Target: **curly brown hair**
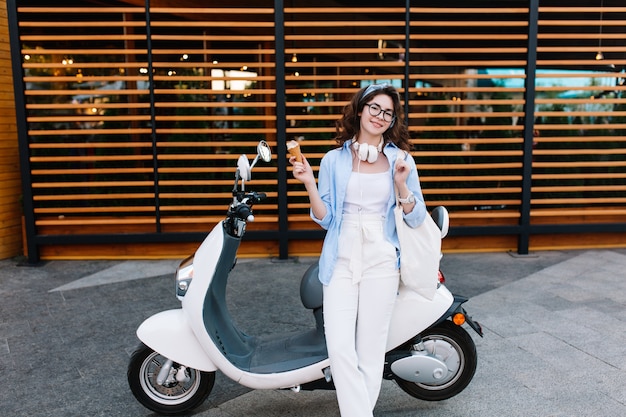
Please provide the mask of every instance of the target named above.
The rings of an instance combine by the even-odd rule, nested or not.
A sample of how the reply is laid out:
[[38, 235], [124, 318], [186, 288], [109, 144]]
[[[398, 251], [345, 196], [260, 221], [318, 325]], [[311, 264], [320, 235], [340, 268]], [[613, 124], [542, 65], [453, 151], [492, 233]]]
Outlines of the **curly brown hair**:
[[404, 112], [400, 100], [400, 96], [397, 90], [393, 86], [386, 84], [374, 84], [363, 88], [357, 92], [343, 110], [341, 119], [336, 121], [337, 135], [335, 139], [340, 147], [347, 141], [359, 136], [360, 130], [360, 120], [359, 113], [361, 113], [366, 103], [372, 98], [380, 94], [386, 94], [392, 99], [394, 110], [395, 118], [390, 127], [383, 135], [385, 143], [392, 142], [401, 149], [407, 151], [411, 150], [410, 136], [406, 125], [404, 121]]

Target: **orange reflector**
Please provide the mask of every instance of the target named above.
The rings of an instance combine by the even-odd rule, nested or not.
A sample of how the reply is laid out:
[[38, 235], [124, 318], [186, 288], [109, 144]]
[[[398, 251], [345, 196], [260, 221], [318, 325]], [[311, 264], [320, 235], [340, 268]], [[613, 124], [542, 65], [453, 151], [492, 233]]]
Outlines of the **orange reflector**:
[[452, 318], [452, 320], [456, 325], [460, 326], [464, 324], [466, 320], [464, 314], [460, 313], [456, 313]]
[[444, 284], [445, 284], [445, 277], [441, 271], [438, 271], [438, 279], [439, 283]]

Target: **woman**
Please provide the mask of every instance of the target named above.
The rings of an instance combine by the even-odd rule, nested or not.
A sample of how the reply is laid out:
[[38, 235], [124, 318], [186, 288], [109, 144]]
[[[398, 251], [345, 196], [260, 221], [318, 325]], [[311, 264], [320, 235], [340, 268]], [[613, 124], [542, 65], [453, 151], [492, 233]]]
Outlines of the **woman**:
[[311, 167], [305, 157], [299, 162], [290, 157], [294, 177], [304, 184], [310, 200], [312, 219], [327, 230], [319, 262], [319, 278], [323, 285], [325, 332], [333, 379], [342, 417], [362, 417], [371, 416], [380, 391], [388, 330], [399, 282], [399, 247], [393, 212], [396, 202], [396, 191], [400, 197], [405, 221], [410, 227], [416, 227], [423, 221], [426, 211], [415, 164], [407, 152], [410, 148], [408, 131], [404, 123], [399, 94], [394, 87], [384, 84], [374, 84], [360, 90], [344, 109], [342, 117], [337, 123], [337, 140], [339, 147], [328, 152], [321, 161], [318, 187]]

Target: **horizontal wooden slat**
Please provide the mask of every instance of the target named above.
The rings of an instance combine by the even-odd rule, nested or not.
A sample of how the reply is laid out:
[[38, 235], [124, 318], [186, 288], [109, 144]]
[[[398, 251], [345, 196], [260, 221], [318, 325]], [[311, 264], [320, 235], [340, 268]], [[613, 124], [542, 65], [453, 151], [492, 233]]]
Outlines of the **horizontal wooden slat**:
[[283, 12], [290, 14], [299, 14], [303, 15], [312, 14], [320, 14], [333, 16], [339, 14], [353, 14], [358, 11], [360, 13], [367, 14], [371, 13], [384, 15], [389, 14], [405, 13], [405, 9], [401, 7], [360, 7], [356, 11], [354, 7], [326, 7], [322, 8], [312, 7], [285, 7]]
[[[28, 110], [41, 110], [64, 109], [88, 109], [94, 107], [94, 103], [58, 103], [30, 104], [31, 103], [25, 105]], [[150, 109], [150, 103], [146, 102], [132, 103], [124, 102], [126, 103], [98, 103], [97, 106], [100, 109], [136, 109], [140, 108], [145, 109]]]
[[615, 168], [626, 167], [626, 161], [581, 161], [574, 161], [570, 162], [535, 162], [533, 165], [538, 168], [566, 169], [593, 168]]
[[117, 121], [147, 121], [151, 120], [151, 115], [113, 116], [107, 116], [95, 115], [81, 116], [75, 115], [73, 116], [53, 116], [27, 117], [27, 122], [31, 123], [44, 122], [94, 122]]
[[330, 20], [326, 20], [322, 21], [307, 21], [303, 22], [297, 21], [285, 21], [285, 28], [300, 28], [304, 27], [327, 28], [333, 27], [338, 28], [363, 27], [381, 27], [385, 28], [394, 27], [404, 27], [404, 22], [396, 21], [386, 21], [382, 20], [374, 21], [362, 21], [338, 20], [334, 21]]
[[138, 148], [148, 148], [152, 146], [151, 143], [145, 142], [88, 142], [86, 143], [81, 143], [30, 143], [28, 147], [31, 149], [97, 149], [112, 148], [116, 149], [120, 148], [129, 148], [133, 149]]
[[428, 189], [424, 191], [427, 195], [456, 194], [472, 194], [491, 193], [496, 194], [517, 193], [521, 192], [521, 187], [498, 187], [496, 188], [460, 188], [432, 189]]
[[158, 41], [174, 41], [178, 42], [189, 41], [210, 41], [215, 43], [224, 42], [254, 41], [263, 42], [273, 41], [275, 39], [273, 35], [261, 35], [257, 34], [243, 35], [236, 35], [220, 34], [202, 35], [200, 34], [196, 35], [174, 34], [176, 35], [158, 34], [152, 34], [151, 39]]
[[[98, 49], [46, 49], [42, 48], [37, 50], [27, 49], [23, 49], [21, 54], [38, 55], [127, 55], [146, 54], [148, 49], [132, 49], [128, 48], [122, 49], [112, 49], [108, 48]], [[76, 62], [71, 65], [81, 66], [82, 62]]]
[[[590, 59], [578, 59], [574, 62], [569, 60], [561, 59], [545, 59], [537, 60], [537, 65], [545, 67], [551, 67], [566, 66], [574, 64], [578, 66], [587, 66], [592, 67], [598, 65], [598, 61], [594, 58], [591, 57]], [[612, 65], [619, 66], [626, 65], [626, 59], [612, 59], [609, 61], [603, 61], [608, 65]]]
[[[272, 48], [263, 48], [247, 49], [241, 48], [235, 49], [225, 48], [213, 49], [203, 48], [199, 49], [191, 48], [185, 48], [183, 52], [190, 54], [210, 54], [231, 55], [254, 54], [274, 54], [277, 52]], [[156, 59], [162, 59], [157, 55], [178, 55], [181, 53], [181, 49], [159, 49], [153, 48], [152, 53], [157, 56]], [[193, 63], [197, 66], [199, 64]]]
[[501, 181], [505, 182], [510, 181], [522, 181], [522, 175], [501, 175], [475, 175], [463, 177], [451, 176], [453, 175], [445, 176], [436, 176], [430, 175], [425, 178], [421, 178], [421, 183], [426, 184], [431, 182], [436, 184], [436, 183], [444, 181], [453, 183], [456, 182], [464, 183], [470, 180], [473, 182], [476, 181]]
[[224, 108], [271, 108], [277, 107], [275, 102], [207, 102], [203, 101], [193, 102], [173, 102], [161, 101], [156, 103], [155, 102], [155, 107], [160, 108], [174, 107], [189, 108], [199, 107]]
[[51, 21], [28, 21], [30, 22], [20, 21], [19, 26], [23, 28], [82, 28], [84, 27], [101, 28], [118, 27], [116, 28], [131, 27], [145, 27], [145, 22], [137, 21], [108, 21], [65, 21], [61, 22]]
[[109, 162], [113, 161], [117, 162], [126, 161], [152, 161], [152, 155], [96, 155], [74, 156], [64, 155], [62, 156], [34, 156], [30, 157], [30, 162], [94, 162], [105, 161]]
[[115, 200], [138, 199], [154, 199], [155, 195], [154, 193], [118, 193], [100, 194], [95, 193], [91, 194], [82, 194], [60, 195], [36, 195], [32, 198], [37, 202], [50, 201], [65, 201], [86, 200], [90, 201], [95, 200]]
[[410, 27], [421, 27], [419, 28], [428, 27], [439, 26], [451, 28], [454, 27], [477, 27], [481, 28], [490, 27], [497, 27], [501, 28], [508, 27], [527, 27], [528, 23], [525, 21], [495, 21], [473, 20], [449, 21], [451, 20], [443, 21], [435, 21], [415, 20], [410, 23]]
[[421, 131], [448, 131], [452, 130], [465, 131], [470, 131], [481, 130], [488, 131], [501, 130], [505, 129], [513, 131], [523, 131], [523, 126], [495, 125], [448, 125], [439, 126], [433, 125], [424, 125], [422, 126], [412, 126], [410, 130]]
[[120, 189], [124, 187], [149, 187], [154, 186], [154, 182], [150, 181], [137, 181], [123, 180], [121, 181], [75, 181], [53, 182], [34, 182], [30, 185], [35, 189], [46, 189], [51, 188], [61, 190], [65, 188], [90, 187], [112, 187]]
[[122, 169], [118, 168], [87, 168], [49, 169], [35, 169], [31, 170], [31, 175], [36, 176], [43, 175], [41, 176], [54, 175], [91, 175], [114, 174], [122, 175], [139, 174], [149, 174], [154, 172], [154, 168], [129, 168], [127, 167]]
[[[244, 90], [216, 90], [204, 88], [198, 88], [193, 90], [193, 94], [201, 95], [206, 94], [235, 94], [239, 91], [242, 93], [244, 92], [249, 95], [268, 95], [275, 94], [277, 90], [271, 88], [266, 89]], [[180, 89], [154, 89], [154, 93], [159, 95], [163, 95], [182, 94]]]
[[566, 173], [564, 174], [552, 173], [550, 174], [533, 174], [533, 178], [537, 180], [569, 180], [592, 179], [619, 179], [626, 178], [626, 173]]
[[[554, 20], [540, 19], [537, 23], [541, 26], [572, 26], [578, 28], [582, 27], [589, 26], [597, 27], [599, 23], [597, 20], [579, 20], [575, 19], [569, 20]], [[626, 20], [618, 20], [606, 19], [601, 21], [604, 27], [608, 27], [615, 26], [622, 27], [626, 25]]]
[[195, 129], [191, 128], [179, 129], [166, 129], [156, 128], [158, 134], [176, 134], [180, 133], [193, 134], [259, 134], [269, 134], [276, 133], [276, 130], [273, 128], [218, 128], [214, 129], [206, 128], [199, 128]]
[[47, 96], [51, 95], [55, 96], [62, 95], [74, 96], [80, 94], [80, 95], [93, 96], [122, 95], [146, 95], [150, 93], [148, 89], [142, 90], [144, 89], [108, 90], [103, 89], [93, 90], [61, 90], [55, 89], [53, 90], [27, 90], [25, 93], [26, 96]]
[[199, 115], [201, 116], [156, 116], [156, 121], [225, 121], [271, 121], [275, 120], [275, 116], [271, 115], [264, 116], [262, 115], [238, 116], [231, 116], [227, 115], [219, 116]]
[[533, 151], [533, 154], [538, 156], [543, 155], [626, 155], [626, 149], [570, 149], [558, 150], [555, 149], [551, 150], [537, 150]]
[[122, 207], [116, 206], [94, 207], [95, 206], [83, 207], [71, 207], [63, 206], [65, 207], [47, 208], [35, 208], [34, 212], [38, 214], [58, 214], [62, 221], [65, 215], [74, 214], [108, 213], [115, 213], [119, 212], [124, 213], [136, 213], [143, 212], [152, 213], [156, 212], [156, 207], [150, 206], [126, 206]]
[[209, 27], [228, 28], [236, 27], [241, 28], [274, 28], [274, 22], [270, 21], [265, 22], [261, 21], [245, 21], [241, 20], [233, 21], [183, 21], [165, 21], [151, 20], [151, 26], [155, 28], [170, 27], [192, 27], [205, 28]]
[[105, 40], [109, 41], [112, 40], [117, 41], [126, 40], [130, 41], [137, 40], [146, 40], [146, 35], [138, 34], [125, 34], [121, 33], [113, 35], [107, 34], [90, 35], [77, 33], [77, 34], [68, 35], [58, 34], [47, 34], [25, 35], [20, 36], [20, 40], [26, 42], [40, 42], [63, 41], [101, 41]]
[[57, 7], [18, 7], [17, 9], [18, 13], [47, 14], [86, 14], [84, 13], [95, 14], [100, 13], [104, 14], [115, 13], [145, 13], [145, 9], [138, 7], [90, 7], [86, 9], [82, 7], [64, 7], [61, 8]]
[[422, 53], [439, 53], [444, 54], [455, 53], [470, 54], [474, 55], [479, 54], [498, 54], [507, 53], [518, 54], [527, 52], [527, 48], [523, 47], [495, 47], [487, 49], [483, 48], [471, 48], [467, 47], [463, 48], [459, 47], [458, 48], [450, 47], [446, 48], [440, 47], [434, 47], [430, 48], [410, 48], [408, 52], [417, 54]]
[[472, 211], [463, 211], [450, 213], [450, 221], [453, 222], [459, 219], [516, 219], [520, 217], [519, 212], [507, 210], [476, 210]]
[[[212, 7], [208, 8], [199, 6], [200, 7], [151, 7], [149, 12], [156, 14], [174, 15], [183, 14], [191, 14], [195, 15], [202, 14], [214, 14], [218, 15], [231, 14], [236, 15], [240, 14], [259, 15], [268, 15], [273, 16], [275, 12], [273, 8], [267, 7], [239, 7], [235, 8], [229, 7]], [[187, 22], [181, 22], [183, 27]]]
[[457, 170], [464, 171], [476, 169], [499, 169], [522, 168], [522, 162], [516, 162], [504, 163], [500, 162], [468, 164], [466, 163], [452, 164], [448, 164], [444, 162], [440, 165], [438, 164], [418, 163], [418, 168], [423, 170], [430, 169], [439, 169], [443, 164], [446, 170]]
[[[218, 147], [222, 147], [226, 144], [222, 141], [199, 140], [195, 141], [187, 141], [165, 142], [157, 142], [157, 146], [162, 147], [199, 147], [203, 148]], [[227, 143], [228, 147], [245, 147], [249, 149], [254, 149], [257, 145], [259, 141], [250, 141], [232, 140]], [[262, 172], [267, 170], [267, 168], [260, 167], [256, 167], [255, 172]], [[268, 145], [276, 147], [276, 143], [275, 141], [267, 140]], [[237, 158], [238, 156], [233, 157]]]
[[584, 205], [588, 206], [592, 204], [626, 204], [626, 197], [622, 198], [618, 197], [612, 197], [588, 198], [590, 197], [582, 198], [572, 198], [569, 197], [565, 198], [554, 198], [532, 199], [530, 204], [537, 205]]
[[[148, 128], [134, 128], [112, 129], [114, 128], [106, 129], [99, 129], [95, 128], [89, 130], [89, 134], [96, 135], [119, 135], [142, 134], [151, 134], [152, 130]], [[34, 130], [29, 130], [28, 133], [31, 136], [58, 136], [60, 132], [56, 129], [36, 129]], [[65, 129], [61, 132], [65, 135], [72, 135], [84, 137], [86, 133], [84, 129]]]
[[290, 41], [335, 41], [333, 42], [342, 41], [357, 41], [370, 40], [374, 39], [403, 41], [405, 39], [405, 35], [401, 34], [386, 34], [380, 33], [375, 36], [368, 34], [364, 35], [360, 34], [347, 34], [343, 33], [329, 34], [310, 33], [305, 35], [291, 34], [285, 34], [285, 40]]
[[[576, 105], [587, 104], [619, 104], [626, 103], [626, 99], [622, 98], [607, 98], [597, 99], [591, 97], [587, 98], [569, 98], [565, 99], [557, 98], [537, 98], [536, 101], [537, 104], [549, 104], [547, 105], [563, 104], [567, 105], [568, 104]], [[539, 128], [542, 125], [538, 125]]]
[[523, 67], [527, 63], [523, 60], [515, 59], [506, 60], [502, 59], [492, 60], [484, 59], [486, 60], [457, 60], [453, 61], [439, 60], [424, 60], [413, 63], [412, 66], [429, 68], [427, 67], [484, 67], [487, 65], [493, 67]]
[[138, 225], [136, 224], [152, 225], [156, 224], [156, 219], [151, 217], [139, 218], [119, 218], [83, 218], [73, 219], [69, 218], [37, 220], [35, 223], [36, 226], [52, 226], [56, 225], [67, 226], [76, 226], [83, 227], [93, 225], [101, 226], [120, 225]]

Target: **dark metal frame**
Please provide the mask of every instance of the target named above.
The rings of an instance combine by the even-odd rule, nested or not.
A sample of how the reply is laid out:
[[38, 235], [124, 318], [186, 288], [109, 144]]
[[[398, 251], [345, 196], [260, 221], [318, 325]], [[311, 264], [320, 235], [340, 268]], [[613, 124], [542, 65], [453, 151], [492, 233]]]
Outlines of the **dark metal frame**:
[[[199, 242], [207, 235], [203, 232], [171, 233], [161, 233], [160, 221], [158, 172], [154, 105], [151, 110], [155, 183], [156, 213], [156, 228], [154, 233], [66, 235], [39, 235], [36, 230], [30, 168], [30, 158], [24, 94], [23, 72], [16, 0], [7, 0], [7, 5], [15, 97], [15, 102], [22, 182], [23, 203], [28, 261], [36, 264], [40, 259], [39, 247], [43, 245], [88, 244], [118, 244], [122, 238], [125, 243], [154, 243]], [[530, 225], [533, 127], [533, 119], [535, 100], [535, 79], [539, 0], [529, 0], [528, 50], [526, 74], [526, 94], [524, 132], [524, 146], [521, 217], [518, 226], [463, 226], [450, 228], [450, 236], [518, 235], [517, 253], [528, 254], [530, 237], [537, 234], [570, 233], [593, 233], [626, 232], [626, 223]], [[324, 238], [324, 230], [288, 230], [287, 169], [286, 158], [278, 158], [278, 210], [279, 222], [277, 231], [248, 231], [246, 240], [270, 240], [279, 242], [279, 259], [286, 259], [289, 255], [288, 246], [290, 239], [317, 240]], [[284, 8], [284, 0], [275, 0], [276, 101], [277, 155], [286, 155], [286, 122]], [[149, 75], [152, 67], [150, 20], [150, 0], [145, 0], [147, 31]], [[409, 57], [410, 26], [406, 24], [405, 56]], [[405, 59], [405, 85], [409, 85], [410, 61]], [[410, 22], [410, 0], [406, 0], [406, 21]], [[150, 101], [154, 103], [153, 82], [150, 82]], [[408, 111], [408, 87], [405, 92], [406, 113]]]

